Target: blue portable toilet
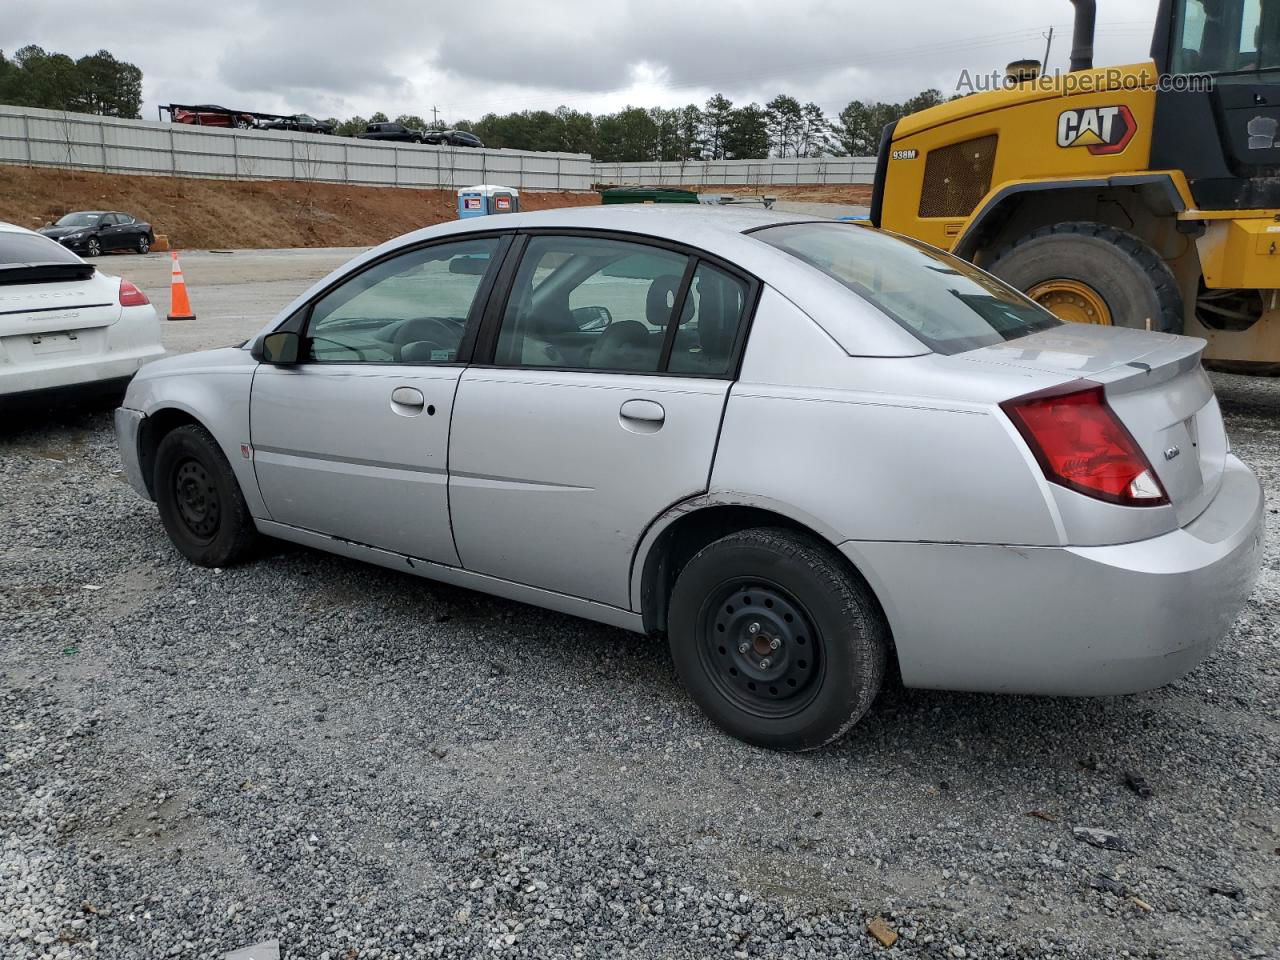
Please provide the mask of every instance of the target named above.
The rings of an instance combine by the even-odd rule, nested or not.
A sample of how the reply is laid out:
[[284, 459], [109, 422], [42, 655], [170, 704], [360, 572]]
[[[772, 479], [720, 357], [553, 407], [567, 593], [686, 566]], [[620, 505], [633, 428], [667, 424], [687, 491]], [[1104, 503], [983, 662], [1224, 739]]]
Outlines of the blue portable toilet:
[[458, 215], [459, 219], [496, 214], [503, 214], [519, 212], [519, 194], [517, 189], [499, 185], [483, 184], [458, 189]]

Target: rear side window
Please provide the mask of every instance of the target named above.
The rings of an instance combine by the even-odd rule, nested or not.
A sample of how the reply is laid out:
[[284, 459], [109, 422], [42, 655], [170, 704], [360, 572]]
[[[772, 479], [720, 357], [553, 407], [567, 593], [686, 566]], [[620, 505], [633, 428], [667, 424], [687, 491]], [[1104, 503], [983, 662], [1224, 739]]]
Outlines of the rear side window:
[[753, 231], [752, 236], [788, 253], [824, 273], [868, 301], [935, 352], [953, 354], [1011, 340], [1059, 325], [1059, 319], [1016, 291], [964, 261], [917, 241], [852, 224], [828, 222], [781, 225]]
[[694, 273], [689, 293], [675, 337], [668, 367], [669, 372], [724, 375], [730, 372], [735, 345], [747, 303], [748, 289], [743, 281], [705, 262], [700, 262]]
[[531, 238], [514, 282], [498, 337], [496, 359], [498, 365], [654, 373], [660, 370], [663, 344], [688, 260], [686, 255], [639, 243], [600, 238], [541, 236]]
[[0, 267], [22, 264], [41, 263], [50, 263], [81, 264], [81, 259], [61, 245], [45, 237], [23, 233], [0, 231]]

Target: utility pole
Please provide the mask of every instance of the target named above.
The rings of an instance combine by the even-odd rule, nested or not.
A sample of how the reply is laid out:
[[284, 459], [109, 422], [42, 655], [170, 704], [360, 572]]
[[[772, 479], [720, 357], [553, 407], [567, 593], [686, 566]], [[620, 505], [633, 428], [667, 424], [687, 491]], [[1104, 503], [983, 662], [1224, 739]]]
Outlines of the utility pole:
[[1047, 74], [1048, 70], [1048, 64], [1054, 32], [1052, 24], [1047, 34], [1042, 34], [1046, 39], [1046, 44], [1044, 56], [1041, 67], [1041, 74]]
[[433, 116], [432, 125], [435, 126], [438, 121], [438, 110], [434, 105], [431, 110]]

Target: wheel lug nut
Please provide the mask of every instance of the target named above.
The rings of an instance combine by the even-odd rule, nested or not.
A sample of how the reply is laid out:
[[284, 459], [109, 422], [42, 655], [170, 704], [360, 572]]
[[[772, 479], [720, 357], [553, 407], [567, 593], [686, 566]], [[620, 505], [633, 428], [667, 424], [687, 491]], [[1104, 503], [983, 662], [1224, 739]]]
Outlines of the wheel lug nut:
[[754, 622], [749, 625], [748, 629], [748, 633], [753, 635], [757, 634], [760, 630], [760, 625], [758, 622]]
[[771, 650], [777, 650], [781, 646], [781, 642], [779, 638], [774, 638], [770, 640], [769, 646]]
[[771, 664], [770, 658], [765, 658], [760, 661], [760, 669], [767, 669]]
[[745, 654], [750, 648], [750, 644], [745, 641], [740, 643], [738, 647], [739, 652]]

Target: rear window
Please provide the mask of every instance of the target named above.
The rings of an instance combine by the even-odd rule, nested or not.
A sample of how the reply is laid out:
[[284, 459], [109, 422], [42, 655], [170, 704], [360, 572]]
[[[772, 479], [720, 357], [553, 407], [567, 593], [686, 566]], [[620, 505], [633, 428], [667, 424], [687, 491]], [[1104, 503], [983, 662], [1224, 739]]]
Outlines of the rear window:
[[45, 237], [31, 234], [5, 231], [0, 231], [0, 267], [7, 267], [19, 264], [50, 263], [82, 264], [80, 258], [58, 243]]
[[850, 223], [825, 222], [782, 225], [755, 230], [751, 235], [820, 270], [864, 298], [938, 354], [954, 354], [1014, 339], [1059, 325], [1061, 321], [1023, 295], [966, 262], [920, 242]]

